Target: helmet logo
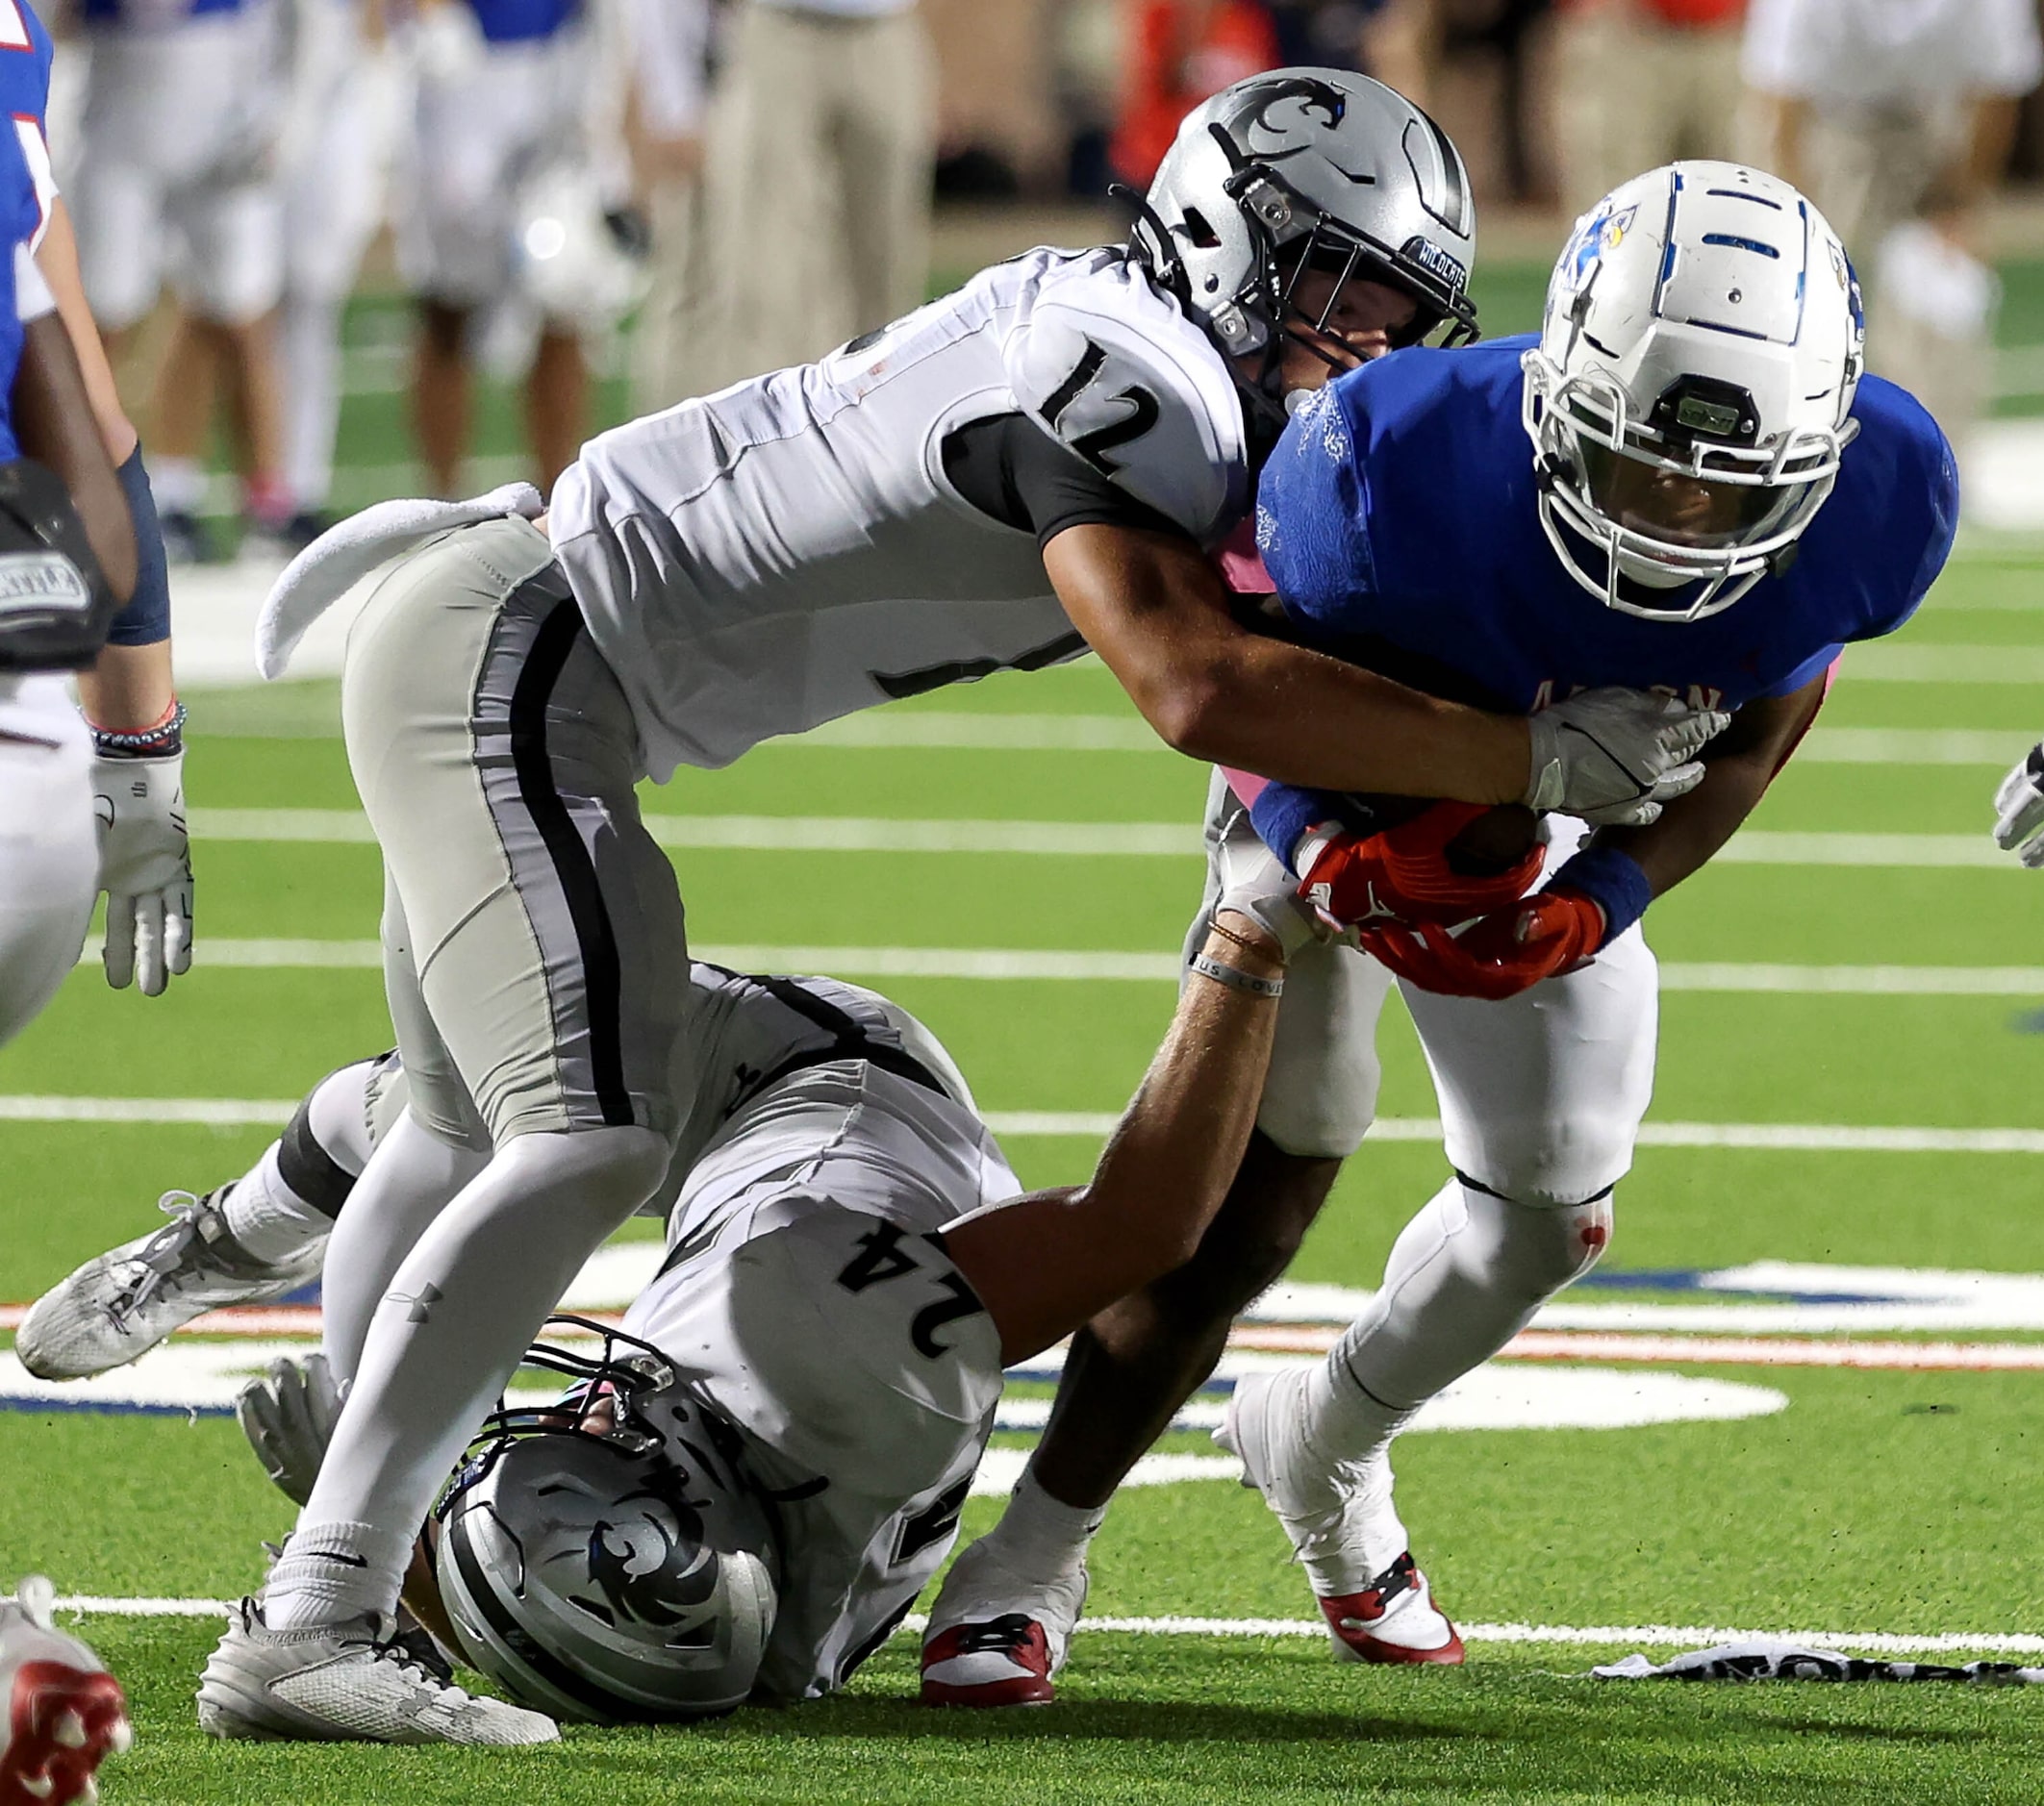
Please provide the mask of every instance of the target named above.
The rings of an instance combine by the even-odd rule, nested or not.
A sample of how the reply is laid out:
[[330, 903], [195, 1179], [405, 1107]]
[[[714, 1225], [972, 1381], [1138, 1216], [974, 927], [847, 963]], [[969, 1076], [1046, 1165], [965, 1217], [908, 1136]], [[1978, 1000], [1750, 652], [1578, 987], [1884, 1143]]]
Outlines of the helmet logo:
[[[653, 1483], [620, 1498], [620, 1506], [644, 1499], [666, 1511], [642, 1510], [627, 1526], [598, 1519], [591, 1531], [587, 1551], [589, 1576], [601, 1593], [614, 1618], [665, 1628], [685, 1623], [691, 1610], [707, 1602], [715, 1593], [718, 1570], [717, 1554], [705, 1546], [701, 1515], [682, 1495], [686, 1476], [665, 1464]], [[648, 1534], [658, 1542], [657, 1552], [644, 1549]], [[573, 1602], [588, 1607], [593, 1603], [577, 1598]]]
[[1281, 140], [1289, 136], [1288, 129], [1274, 122], [1270, 114], [1283, 102], [1296, 101], [1305, 113], [1319, 112], [1327, 128], [1339, 127], [1347, 112], [1347, 96], [1337, 88], [1313, 78], [1296, 77], [1274, 82], [1259, 96], [1257, 106], [1246, 122], [1245, 136], [1250, 138], [1249, 148], [1268, 162], [1279, 162], [1318, 147], [1310, 141], [1294, 144], [1287, 148], [1257, 152], [1252, 136], [1259, 131]]
[[1564, 253], [1564, 263], [1569, 267], [1575, 285], [1581, 286], [1594, 263], [1604, 255], [1618, 247], [1634, 221], [1637, 212], [1636, 204], [1615, 213], [1601, 212], [1579, 229], [1575, 239]]

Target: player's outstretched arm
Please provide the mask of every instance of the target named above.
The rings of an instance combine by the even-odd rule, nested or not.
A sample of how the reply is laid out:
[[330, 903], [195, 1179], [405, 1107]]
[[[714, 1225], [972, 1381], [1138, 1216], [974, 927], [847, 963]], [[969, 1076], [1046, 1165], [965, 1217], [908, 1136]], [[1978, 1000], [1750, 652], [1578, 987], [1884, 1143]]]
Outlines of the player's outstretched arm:
[[1233, 1181], [1257, 1113], [1270, 1056], [1287, 956], [1320, 932], [1296, 904], [1289, 875], [1272, 859], [1253, 882], [1224, 896], [1203, 948], [1192, 960], [1173, 1023], [1087, 1185], [1039, 1192], [975, 1215], [943, 1232], [944, 1248], [973, 1288], [1000, 1332], [1004, 1364], [1026, 1358], [1075, 1330], [1104, 1307], [1190, 1259]]
[[1519, 801], [1528, 788], [1531, 754], [1527, 721], [1442, 701], [1321, 653], [1253, 632], [1233, 619], [1227, 588], [1190, 537], [1091, 522], [1059, 532], [1043, 549], [1045, 566], [1069, 617], [1111, 669], [1162, 740], [1183, 754], [1310, 788], [1434, 795], [1484, 805]]
[[1306, 790], [1397, 793], [1481, 804], [1522, 803], [1602, 821], [1651, 819], [1653, 801], [1691, 786], [1701, 774], [1693, 754], [1724, 718], [1639, 691], [1601, 690], [1558, 705], [1534, 721], [1443, 701], [1354, 665], [1245, 627], [1231, 614], [1228, 589], [1192, 539], [1170, 532], [1091, 522], [1058, 531], [1044, 547], [1044, 563], [1070, 618], [1115, 674], [1160, 737], [1180, 752]]

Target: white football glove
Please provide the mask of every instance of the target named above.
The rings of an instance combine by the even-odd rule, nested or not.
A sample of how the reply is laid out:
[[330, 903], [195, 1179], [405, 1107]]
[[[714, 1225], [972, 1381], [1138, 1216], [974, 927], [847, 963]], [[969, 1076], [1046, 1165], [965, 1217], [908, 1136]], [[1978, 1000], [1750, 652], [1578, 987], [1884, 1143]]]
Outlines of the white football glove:
[[1259, 842], [1251, 848], [1230, 845], [1223, 861], [1224, 888], [1212, 914], [1234, 910], [1270, 931], [1288, 960], [1308, 944], [1353, 937], [1301, 895], [1300, 881]]
[[95, 758], [91, 772], [99, 832], [100, 864], [99, 886], [108, 897], [104, 966], [111, 987], [126, 988], [139, 972], [140, 990], [149, 996], [163, 994], [170, 975], [187, 973], [190, 966], [193, 886], [182, 788], [182, 753], [158, 758]]
[[1642, 826], [1658, 819], [1665, 802], [1697, 787], [1705, 770], [1695, 755], [1730, 721], [1729, 713], [1690, 708], [1677, 699], [1626, 689], [1604, 688], [1577, 694], [1530, 717], [1531, 775], [1523, 802], [1535, 809], [1569, 814], [1600, 826]]
[[1999, 817], [1993, 834], [1997, 845], [2004, 850], [2015, 852], [2021, 864], [2029, 869], [2044, 868], [2044, 742], [2038, 744], [2006, 774], [1996, 791], [1995, 806]]
[[236, 1415], [251, 1446], [274, 1484], [301, 1508], [310, 1496], [344, 1401], [345, 1390], [335, 1383], [325, 1357], [315, 1352], [300, 1362], [283, 1356], [272, 1362], [266, 1375], [246, 1384], [236, 1401]]

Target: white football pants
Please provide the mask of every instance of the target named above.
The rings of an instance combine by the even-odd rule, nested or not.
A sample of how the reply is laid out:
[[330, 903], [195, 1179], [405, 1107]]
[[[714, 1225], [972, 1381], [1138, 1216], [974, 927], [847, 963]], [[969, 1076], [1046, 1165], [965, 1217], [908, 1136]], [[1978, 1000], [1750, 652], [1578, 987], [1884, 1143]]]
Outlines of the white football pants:
[[[1605, 1193], [1629, 1167], [1637, 1128], [1651, 1099], [1657, 1024], [1657, 964], [1635, 926], [1581, 968], [1502, 1002], [1449, 997], [1400, 985], [1435, 1082], [1450, 1164], [1487, 1191], [1524, 1205], [1570, 1207]], [[1381, 1069], [1375, 1044], [1378, 1018], [1395, 981], [1388, 969], [1356, 949], [1343, 946], [1305, 949], [1291, 962], [1258, 1126], [1280, 1149], [1297, 1155], [1345, 1158], [1356, 1151], [1375, 1115]], [[1206, 916], [1233, 864], [1261, 850], [1247, 815], [1217, 773], [1206, 816], [1209, 864], [1206, 902], [1192, 932], [1203, 938]], [[1551, 817], [1550, 874], [1576, 848], [1583, 831], [1567, 817]]]
[[0, 678], [0, 1044], [13, 1038], [39, 1014], [79, 961], [97, 889], [98, 847], [90, 777], [91, 745], [86, 726], [69, 700], [61, 675]]

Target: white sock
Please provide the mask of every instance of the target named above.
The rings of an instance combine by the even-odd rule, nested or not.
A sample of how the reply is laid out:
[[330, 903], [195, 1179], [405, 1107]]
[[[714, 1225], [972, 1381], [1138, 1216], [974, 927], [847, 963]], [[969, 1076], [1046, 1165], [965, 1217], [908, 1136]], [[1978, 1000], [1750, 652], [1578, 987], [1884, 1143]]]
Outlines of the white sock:
[[329, 1074], [300, 1105], [283, 1138], [269, 1146], [253, 1168], [226, 1191], [219, 1204], [230, 1232], [240, 1246], [259, 1260], [277, 1265], [295, 1258], [328, 1234], [373, 1150], [367, 1096], [381, 1061], [358, 1062]]
[[265, 1622], [272, 1629], [285, 1630], [343, 1623], [366, 1615], [394, 1612], [403, 1572], [410, 1560], [414, 1537], [366, 1522], [314, 1522], [307, 1517], [290, 1536], [265, 1587], [262, 1598]]
[[[358, 1369], [301, 1523], [346, 1528], [367, 1568], [342, 1588], [297, 1565], [289, 1572], [289, 1611], [297, 1623], [333, 1621], [342, 1603], [395, 1600], [411, 1543], [460, 1453], [517, 1369], [533, 1337], [590, 1254], [650, 1195], [664, 1174], [669, 1149], [663, 1138], [641, 1128], [612, 1127], [579, 1132], [521, 1135], [497, 1149], [485, 1169], [436, 1217], [399, 1267], [371, 1322]], [[306, 1601], [307, 1583], [318, 1578], [323, 1604]], [[358, 1533], [363, 1525], [381, 1533], [376, 1543]], [[380, 1149], [362, 1184], [365, 1189], [386, 1149]]]
[[151, 489], [160, 510], [164, 513], [195, 514], [202, 508], [206, 494], [206, 477], [203, 465], [199, 460], [151, 453], [149, 464]]
[[294, 1259], [331, 1233], [333, 1220], [298, 1196], [284, 1180], [279, 1169], [279, 1144], [273, 1141], [251, 1170], [229, 1188], [218, 1205], [235, 1242], [258, 1261], [278, 1266]]
[[1385, 1281], [1370, 1311], [1345, 1333], [1310, 1392], [1306, 1429], [1310, 1441], [1337, 1463], [1357, 1464], [1378, 1457], [1416, 1409], [1495, 1353], [1530, 1321], [1540, 1305], [1595, 1264], [1609, 1238], [1612, 1214], [1609, 1194], [1578, 1206], [1550, 1207], [1515, 1204], [1451, 1180], [1402, 1230], [1387, 1264]]
[[1083, 1560], [1089, 1545], [1104, 1521], [1107, 1506], [1081, 1508], [1064, 1504], [1047, 1493], [1035, 1479], [1033, 1470], [1024, 1470], [997, 1527], [984, 1539], [997, 1549], [1004, 1566], [1026, 1577], [1052, 1579], [1068, 1573]]

